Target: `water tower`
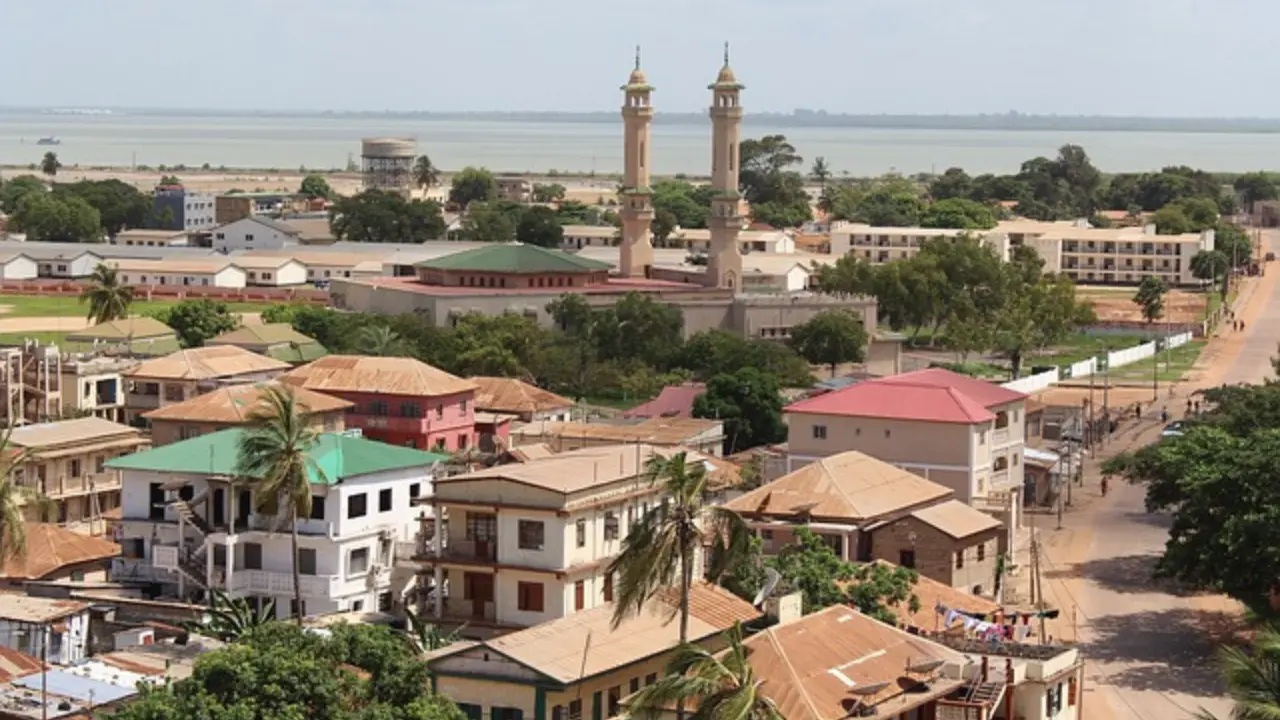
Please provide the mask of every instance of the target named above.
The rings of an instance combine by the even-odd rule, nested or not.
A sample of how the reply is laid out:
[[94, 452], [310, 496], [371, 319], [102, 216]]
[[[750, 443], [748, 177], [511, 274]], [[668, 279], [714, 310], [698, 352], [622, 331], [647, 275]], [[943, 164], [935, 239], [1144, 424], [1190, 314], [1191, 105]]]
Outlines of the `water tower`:
[[413, 166], [416, 155], [416, 141], [412, 139], [398, 138], [368, 138], [362, 140], [362, 172], [363, 188], [397, 192], [407, 194], [413, 185]]

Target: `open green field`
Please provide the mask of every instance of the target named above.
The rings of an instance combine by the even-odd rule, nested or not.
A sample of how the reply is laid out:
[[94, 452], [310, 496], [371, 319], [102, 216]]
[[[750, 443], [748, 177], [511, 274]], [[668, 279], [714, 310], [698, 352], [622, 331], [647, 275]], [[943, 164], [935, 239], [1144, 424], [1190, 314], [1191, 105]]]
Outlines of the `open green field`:
[[1088, 335], [1081, 333], [1072, 336], [1066, 341], [1044, 353], [1025, 360], [1028, 365], [1061, 365], [1070, 364], [1112, 351], [1139, 345], [1149, 341], [1147, 337], [1140, 335]]
[[[4, 310], [0, 317], [84, 317], [87, 309], [76, 297], [61, 296], [0, 295], [0, 305]], [[145, 315], [175, 305], [176, 301], [152, 301], [138, 300], [130, 305], [130, 315]], [[227, 306], [235, 312], [259, 313], [272, 305], [271, 303], [231, 302]]]

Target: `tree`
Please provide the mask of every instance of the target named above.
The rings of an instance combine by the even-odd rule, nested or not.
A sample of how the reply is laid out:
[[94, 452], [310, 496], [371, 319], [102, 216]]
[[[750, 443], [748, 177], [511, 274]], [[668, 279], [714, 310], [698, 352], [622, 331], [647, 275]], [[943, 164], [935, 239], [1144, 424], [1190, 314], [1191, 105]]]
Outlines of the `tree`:
[[777, 379], [752, 367], [743, 367], [734, 373], [717, 375], [708, 380], [706, 392], [694, 400], [693, 417], [718, 419], [724, 422], [726, 437], [726, 454], [761, 445], [780, 442], [786, 439], [787, 431], [782, 418], [782, 402]]
[[42, 516], [47, 508], [48, 498], [22, 483], [14, 473], [30, 456], [28, 449], [15, 447], [11, 442], [13, 426], [9, 423], [0, 434], [0, 447], [6, 450], [0, 454], [0, 566], [12, 559], [25, 559], [27, 555], [26, 521], [24, 515], [24, 506], [35, 502]]
[[[60, 184], [55, 187], [53, 193], [57, 198], [78, 197], [98, 211], [101, 228], [107, 235], [113, 236], [125, 229], [145, 227], [155, 217], [154, 200], [130, 184], [114, 179], [99, 181], [84, 181]], [[155, 222], [158, 227], [172, 226], [172, 209], [165, 207], [170, 216], [169, 223]]]
[[754, 222], [763, 223], [778, 228], [790, 228], [799, 227], [813, 219], [812, 210], [807, 202], [786, 202], [772, 201], [751, 205], [751, 215]]
[[748, 651], [743, 644], [743, 631], [740, 623], [726, 633], [728, 647], [722, 652], [715, 652], [699, 645], [684, 643], [675, 649], [661, 679], [637, 692], [628, 703], [630, 716], [642, 720], [657, 720], [672, 706], [682, 707], [686, 704], [697, 704], [698, 709], [695, 717], [722, 720], [782, 720], [782, 715], [774, 703], [764, 692], [763, 683], [755, 678]]
[[447, 228], [440, 204], [434, 201], [407, 200], [398, 193], [375, 190], [367, 190], [353, 196], [340, 198], [334, 202], [329, 211], [331, 231], [336, 239], [353, 242], [376, 243], [382, 242], [419, 243], [443, 238]]
[[1255, 249], [1252, 241], [1246, 233], [1235, 225], [1225, 222], [1219, 222], [1215, 230], [1215, 250], [1222, 252], [1232, 267], [1246, 267], [1254, 261]]
[[313, 199], [332, 199], [335, 195], [333, 190], [325, 178], [321, 175], [312, 173], [305, 176], [301, 183], [299, 193]]
[[555, 210], [545, 206], [534, 206], [526, 209], [521, 213], [515, 232], [515, 237], [518, 242], [548, 248], [558, 248], [563, 244], [564, 231], [562, 225], [558, 222]]
[[491, 202], [497, 198], [497, 184], [494, 175], [486, 169], [468, 166], [454, 175], [448, 198], [450, 203], [461, 208], [467, 208], [472, 202]]
[[916, 191], [897, 189], [890, 186], [878, 186], [865, 193], [857, 202], [852, 219], [874, 226], [895, 227], [912, 227], [919, 226], [924, 212], [924, 203]]
[[465, 241], [498, 243], [513, 242], [516, 238], [517, 226], [523, 213], [509, 211], [498, 203], [476, 202], [469, 206], [462, 219], [460, 233]]
[[622, 543], [620, 552], [606, 570], [616, 578], [613, 623], [615, 628], [626, 618], [640, 613], [651, 598], [665, 588], [677, 587], [679, 591], [679, 640], [682, 645], [689, 641], [689, 596], [694, 577], [694, 554], [703, 550], [703, 537], [709, 537], [712, 545], [709, 560], [711, 576], [717, 576], [747, 550], [751, 533], [744, 520], [732, 511], [708, 502], [707, 474], [703, 463], [690, 461], [683, 450], [668, 457], [653, 455], [646, 461], [646, 471], [652, 482], [661, 486], [668, 501], [656, 506], [632, 525]]
[[196, 633], [225, 642], [233, 642], [253, 630], [274, 621], [276, 613], [274, 600], [268, 600], [262, 608], [256, 609], [244, 598], [231, 598], [221, 591], [215, 589], [211, 592], [209, 605], [201, 621], [184, 624], [184, 628]]
[[1162, 317], [1164, 305], [1164, 297], [1168, 289], [1164, 280], [1156, 276], [1145, 276], [1142, 281], [1136, 293], [1133, 298], [1133, 302], [1139, 307], [1146, 322], [1150, 325], [1156, 320]]
[[1163, 235], [1177, 235], [1191, 232], [1192, 223], [1181, 207], [1175, 204], [1164, 206], [1150, 215], [1150, 220], [1156, 227], [1157, 233]]
[[407, 347], [402, 338], [390, 328], [384, 325], [378, 325], [361, 328], [358, 346], [362, 354], [379, 357], [404, 357], [410, 355]]
[[707, 227], [711, 194], [709, 187], [698, 187], [684, 181], [674, 180], [662, 180], [653, 184], [653, 194], [652, 203], [656, 214], [667, 213], [670, 217], [670, 226], [685, 229], [702, 229]]
[[1190, 259], [1190, 267], [1194, 277], [1216, 283], [1221, 277], [1221, 291], [1223, 299], [1227, 296], [1229, 279], [1231, 272], [1230, 261], [1226, 255], [1217, 249], [1212, 251], [1200, 251]]
[[22, 198], [11, 218], [11, 228], [26, 233], [28, 240], [52, 242], [96, 242], [101, 239], [102, 225], [98, 211], [79, 197], [69, 196], [59, 196], [52, 193], [29, 193]]
[[768, 135], [759, 140], [749, 139], [741, 141], [739, 145], [740, 186], [746, 198], [753, 208], [753, 215], [758, 219], [762, 218], [754, 210], [755, 206], [766, 206], [764, 214], [785, 226], [797, 225], [810, 218], [809, 199], [801, 174], [789, 169], [804, 162], [784, 135]]
[[184, 300], [171, 307], [155, 312], [155, 318], [175, 330], [182, 345], [187, 348], [200, 347], [209, 339], [238, 328], [241, 324], [239, 316], [231, 311], [228, 305], [224, 302], [204, 298]]
[[1233, 187], [1240, 196], [1249, 212], [1253, 212], [1255, 204], [1261, 201], [1274, 200], [1280, 197], [1280, 187], [1274, 174], [1263, 172], [1252, 172], [1240, 175], [1233, 183]]
[[936, 201], [925, 209], [920, 218], [921, 227], [934, 228], [950, 228], [968, 230], [988, 230], [996, 227], [998, 219], [990, 206], [963, 198], [949, 198], [940, 201]]
[[295, 614], [299, 628], [303, 618], [297, 524], [298, 518], [310, 518], [312, 503], [311, 477], [323, 482], [326, 475], [309, 453], [319, 440], [309, 408], [298, 400], [291, 386], [270, 386], [264, 391], [258, 403], [247, 416], [248, 424], [237, 449], [237, 473], [256, 480], [257, 513], [275, 516], [289, 525], [291, 535]]
[[465, 625], [449, 633], [443, 632], [440, 627], [424, 619], [410, 608], [406, 608], [408, 638], [418, 652], [424, 654], [448, 646], [461, 640], [461, 632]]
[[419, 188], [428, 189], [439, 184], [440, 174], [428, 156], [424, 154], [417, 157], [413, 166], [413, 177], [416, 184]]
[[[1219, 657], [1222, 675], [1227, 687], [1227, 693], [1235, 703], [1231, 718], [1235, 720], [1273, 720], [1280, 716], [1280, 633], [1274, 625], [1268, 624], [1258, 630], [1252, 639], [1248, 648], [1225, 646], [1220, 650]], [[1196, 716], [1197, 720], [1218, 720], [1212, 715], [1202, 710]]]
[[1039, 275], [1039, 261], [1038, 257], [1033, 280], [1029, 280], [1025, 273], [1020, 275], [1016, 264], [1006, 266], [1007, 281], [1002, 305], [994, 317], [991, 347], [1005, 355], [1010, 361], [1012, 374], [1015, 379], [1020, 376], [1024, 359], [1030, 352], [1046, 348], [1065, 340], [1075, 329], [1081, 317], [1081, 304], [1076, 299], [1074, 282], [1064, 276], [1052, 277]]
[[88, 284], [79, 296], [79, 301], [88, 305], [86, 320], [99, 324], [127, 317], [129, 308], [134, 296], [134, 287], [121, 284], [117, 270], [104, 264], [98, 264], [88, 279]]
[[51, 151], [47, 151], [42, 158], [40, 165], [41, 172], [45, 175], [49, 177], [51, 181], [55, 178], [59, 170], [63, 167], [57, 156], [56, 152]]
[[829, 366], [833, 379], [840, 364], [864, 362], [868, 336], [860, 320], [850, 313], [842, 310], [827, 310], [816, 315], [808, 321], [793, 327], [790, 342], [791, 346], [811, 364]]
[[1051, 220], [1055, 219], [1087, 217], [1093, 215], [1099, 205], [1102, 175], [1092, 164], [1084, 150], [1079, 146], [1067, 144], [1061, 147], [1056, 158], [1052, 159], [1037, 157], [1023, 163], [1017, 178], [1028, 189], [1028, 197], [1020, 197], [1020, 207], [1035, 213], [1036, 219]]
[[543, 203], [550, 203], [559, 201], [564, 199], [566, 194], [566, 190], [565, 186], [557, 183], [545, 184], [535, 183], [533, 186], [532, 195], [534, 202]]
[[951, 199], [971, 199], [974, 192], [974, 181], [961, 167], [950, 167], [943, 174], [934, 178], [929, 184], [928, 193], [935, 202]]
[[810, 174], [814, 181], [818, 182], [824, 189], [831, 176], [831, 171], [824, 157], [820, 156], [815, 158], [811, 168]]
[[22, 175], [13, 178], [4, 183], [0, 188], [0, 211], [11, 215], [16, 212], [21, 200], [31, 193], [48, 193], [49, 189], [43, 180], [33, 175]]

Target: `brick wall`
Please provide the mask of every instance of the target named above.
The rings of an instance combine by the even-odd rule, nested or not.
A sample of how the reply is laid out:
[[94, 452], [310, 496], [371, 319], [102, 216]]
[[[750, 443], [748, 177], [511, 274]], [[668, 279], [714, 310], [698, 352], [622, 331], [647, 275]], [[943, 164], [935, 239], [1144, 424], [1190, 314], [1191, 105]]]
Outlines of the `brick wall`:
[[[872, 557], [896, 564], [900, 563], [901, 551], [915, 550], [915, 568], [921, 575], [961, 590], [972, 591], [974, 587], [981, 586], [984, 593], [991, 593], [994, 587], [998, 539], [1003, 533], [1003, 529], [997, 528], [976, 536], [959, 541], [912, 517], [906, 517], [872, 531]], [[963, 567], [956, 568], [956, 556], [963, 553]], [[978, 559], [981, 547], [982, 560]]]

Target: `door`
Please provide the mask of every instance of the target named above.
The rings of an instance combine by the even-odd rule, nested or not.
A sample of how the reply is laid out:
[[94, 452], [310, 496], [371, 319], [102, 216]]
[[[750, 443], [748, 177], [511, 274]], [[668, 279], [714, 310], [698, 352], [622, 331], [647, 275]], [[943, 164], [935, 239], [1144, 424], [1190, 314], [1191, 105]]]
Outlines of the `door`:
[[472, 617], [479, 619], [485, 619], [485, 605], [494, 600], [494, 576], [486, 573], [466, 573], [464, 580], [468, 597], [471, 603]]
[[212, 513], [214, 527], [220, 527], [226, 524], [226, 511], [225, 507], [226, 499], [226, 491], [222, 488], [218, 488], [214, 490], [212, 498], [213, 508]]
[[241, 490], [237, 498], [236, 517], [236, 525], [247, 525], [252, 508], [251, 491], [247, 490]]

